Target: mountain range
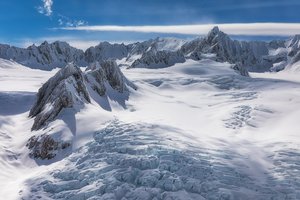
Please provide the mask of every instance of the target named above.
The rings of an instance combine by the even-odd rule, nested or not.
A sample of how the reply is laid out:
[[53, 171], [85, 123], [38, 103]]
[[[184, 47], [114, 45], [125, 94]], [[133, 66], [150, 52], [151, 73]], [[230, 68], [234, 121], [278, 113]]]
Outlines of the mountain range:
[[260, 41], [240, 41], [231, 39], [228, 35], [221, 31], [215, 26], [206, 36], [187, 41], [173, 38], [160, 38], [152, 39], [142, 42], [138, 42], [126, 45], [124, 44], [113, 44], [106, 42], [101, 42], [97, 46], [89, 48], [85, 51], [77, 49], [64, 42], [57, 41], [53, 43], [44, 42], [38, 46], [32, 45], [27, 48], [20, 48], [7, 45], [0, 45], [0, 58], [13, 60], [23, 65], [33, 68], [47, 70], [51, 70], [58, 67], [60, 68], [65, 66], [71, 62], [79, 66], [87, 66], [92, 63], [97, 62], [103, 62], [107, 60], [115, 60], [118, 64], [126, 66], [130, 68], [158, 68], [171, 66], [177, 63], [183, 63], [187, 59], [199, 60], [207, 58], [222, 62], [227, 62], [233, 64], [238, 64], [250, 71], [258, 72], [273, 71], [280, 71], [296, 64], [300, 59], [300, 35], [296, 35], [287, 40], [277, 40], [268, 42]]
[[296, 35], [290, 39], [267, 42], [233, 40], [216, 26], [206, 36], [188, 40], [172, 38], [158, 38], [126, 45], [103, 42], [84, 51], [72, 47], [66, 42], [43, 43], [39, 46], [33, 45], [25, 49], [0, 44], [0, 196], [4, 199], [18, 199], [27, 200], [38, 199], [129, 200], [177, 199], [182, 200], [233, 200], [300, 199], [300, 146], [299, 136], [300, 98], [299, 64], [300, 54], [300, 36]]

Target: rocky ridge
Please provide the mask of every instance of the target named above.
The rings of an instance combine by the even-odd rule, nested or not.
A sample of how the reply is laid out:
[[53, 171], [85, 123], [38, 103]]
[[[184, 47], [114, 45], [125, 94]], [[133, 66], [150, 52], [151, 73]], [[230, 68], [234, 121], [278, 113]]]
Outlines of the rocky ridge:
[[[94, 90], [99, 96], [103, 96], [107, 94], [108, 87], [110, 87], [118, 93], [123, 93], [128, 91], [129, 87], [136, 89], [133, 83], [126, 79], [115, 62], [113, 60], [100, 63], [95, 63], [94, 67], [83, 73], [78, 66], [72, 63], [61, 69], [40, 88], [37, 94], [37, 98], [35, 103], [31, 109], [29, 115], [31, 117], [35, 119], [32, 127], [32, 131], [36, 131], [47, 128], [49, 123], [55, 120], [62, 111], [67, 108], [75, 111], [76, 112], [80, 110], [85, 104], [90, 103], [92, 98], [90, 94], [91, 90]], [[62, 136], [55, 132], [47, 134], [42, 131], [42, 134], [35, 135], [28, 140], [27, 147], [31, 150], [30, 155], [34, 158], [47, 159], [51, 159], [57, 156], [55, 152], [63, 150], [71, 146], [72, 141], [62, 139]]]

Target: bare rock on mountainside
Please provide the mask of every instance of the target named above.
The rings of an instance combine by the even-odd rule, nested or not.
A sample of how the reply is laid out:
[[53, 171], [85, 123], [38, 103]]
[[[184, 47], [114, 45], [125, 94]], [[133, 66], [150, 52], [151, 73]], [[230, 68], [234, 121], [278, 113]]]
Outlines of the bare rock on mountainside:
[[97, 92], [100, 96], [104, 95], [106, 92], [105, 82], [106, 82], [115, 90], [121, 93], [122, 93], [127, 90], [127, 86], [129, 86], [134, 89], [136, 90], [137, 89], [135, 85], [128, 80], [123, 74], [115, 61], [105, 61], [100, 63], [96, 62], [90, 65], [85, 75], [85, 78], [92, 89]]
[[37, 94], [37, 99], [29, 114], [30, 117], [35, 117], [33, 127], [32, 125], [32, 130], [39, 130], [50, 122], [54, 120], [63, 108], [74, 108], [79, 107], [85, 103], [91, 103], [91, 98], [88, 91], [88, 87], [94, 90], [101, 96], [105, 95], [107, 90], [107, 85], [118, 92], [121, 93], [128, 90], [127, 85], [135, 89], [136, 89], [135, 85], [128, 81], [114, 61], [105, 61], [100, 64], [98, 63], [92, 65], [88, 71], [84, 73], [80, 69], [80, 68], [73, 64], [69, 64], [60, 70], [40, 88]]
[[[100, 64], [98, 62], [90, 66], [88, 72], [82, 72], [79, 67], [73, 64], [69, 64], [59, 71], [40, 88], [37, 94], [37, 99], [29, 114], [30, 117], [35, 117], [32, 130], [38, 130], [43, 128], [51, 122], [55, 120], [61, 111], [66, 108], [70, 108], [77, 111], [86, 103], [90, 103], [92, 98], [89, 93], [90, 89], [94, 90], [98, 95], [103, 96], [109, 92], [108, 87], [120, 93], [127, 91], [129, 86], [136, 90], [135, 85], [125, 78], [115, 61], [105, 61]], [[27, 146], [30, 150], [30, 157], [38, 159], [51, 159], [55, 157], [58, 151], [62, 151], [72, 145], [72, 140], [62, 132], [53, 130], [46, 133], [39, 133], [28, 140]]]
[[169, 38], [160, 38], [152, 39], [142, 42], [138, 42], [130, 44], [113, 44], [106, 42], [102, 42], [95, 47], [91, 47], [84, 51], [71, 47], [68, 43], [59, 41], [52, 43], [45, 42], [38, 46], [33, 45], [26, 48], [20, 48], [7, 45], [0, 45], [0, 58], [12, 60], [29, 67], [46, 70], [51, 70], [56, 67], [63, 68], [67, 63], [72, 62], [79, 66], [84, 67], [96, 62], [102, 63], [108, 60], [122, 62], [123, 65], [131, 67], [155, 68], [172, 66], [174, 64], [183, 62], [187, 59], [199, 60], [208, 58], [221, 62], [228, 62], [232, 64], [241, 63], [247, 70], [256, 72], [273, 71], [280, 71], [292, 65], [300, 60], [299, 35], [294, 36], [288, 40], [277, 40], [269, 42], [257, 41], [241, 41], [232, 39], [217, 27], [215, 27], [204, 37], [199, 37], [193, 40], [187, 41], [179, 39]]
[[135, 60], [131, 66], [129, 67], [132, 68], [162, 68], [171, 66], [177, 63], [181, 63], [185, 62], [185, 58], [183, 54], [179, 51], [174, 52], [168, 51], [160, 51], [150, 50], [152, 51], [145, 52], [140, 59]]
[[250, 41], [249, 42], [243, 41], [232, 40], [228, 35], [221, 31], [220, 31], [218, 27], [214, 27], [203, 39], [196, 39], [192, 41], [188, 42], [182, 46], [181, 50], [184, 54], [190, 58], [195, 60], [199, 60], [207, 54], [215, 54], [217, 61], [222, 62], [228, 62], [234, 64], [239, 63], [244, 66], [250, 69], [256, 68], [262, 71], [266, 71], [271, 67], [271, 63], [266, 62], [262, 57], [268, 55], [268, 45], [266, 42]]
[[60, 139], [58, 140], [55, 139], [49, 135], [45, 134], [38, 136], [33, 136], [29, 139], [27, 144], [26, 145], [30, 151], [29, 156], [32, 158], [45, 160], [46, 159], [50, 160], [56, 156], [58, 152], [66, 149], [71, 146], [71, 142], [64, 141]]
[[242, 63], [238, 63], [234, 65], [233, 64], [232, 69], [233, 69], [238, 73], [243, 76], [249, 77], [249, 73], [247, 69], [242, 65], [240, 64]]
[[72, 64], [70, 64], [63, 68], [59, 71], [42, 86], [39, 90], [37, 95], [37, 99], [29, 114], [30, 117], [35, 117], [34, 123], [31, 130], [37, 130], [41, 128], [51, 121], [55, 119], [55, 118], [63, 108], [72, 107], [76, 104], [82, 104], [85, 102], [90, 102], [90, 98], [86, 87], [84, 82], [84, 78], [80, 68]]
[[51, 43], [45, 41], [41, 45], [37, 46], [33, 44], [27, 48], [20, 48], [7, 45], [0, 45], [0, 57], [9, 60], [11, 59], [23, 65], [33, 68], [46, 70], [50, 70], [59, 67], [61, 68], [65, 66], [70, 62], [74, 63], [81, 66], [86, 64], [84, 53], [83, 51], [70, 46], [68, 43], [64, 42], [58, 41]]
[[101, 42], [100, 44], [94, 47], [92, 47], [88, 48], [85, 52], [85, 60], [89, 63], [97, 62], [101, 62], [106, 60], [110, 60], [121, 59], [128, 56], [129, 50], [128, 46], [127, 46], [123, 44], [111, 44], [107, 42]]

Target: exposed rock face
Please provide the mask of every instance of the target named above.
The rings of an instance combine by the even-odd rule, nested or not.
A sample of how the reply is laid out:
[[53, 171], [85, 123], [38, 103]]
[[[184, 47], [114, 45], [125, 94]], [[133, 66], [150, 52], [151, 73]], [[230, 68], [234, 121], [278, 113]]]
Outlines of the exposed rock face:
[[126, 45], [124, 44], [111, 44], [107, 42], [102, 42], [97, 46], [88, 48], [85, 52], [72, 47], [64, 42], [56, 42], [49, 44], [46, 41], [39, 46], [32, 45], [26, 49], [14, 47], [7, 45], [0, 45], [0, 58], [10, 59], [32, 68], [37, 68], [46, 70], [50, 70], [56, 67], [64, 67], [67, 63], [72, 62], [79, 66], [85, 66], [97, 62], [101, 63], [108, 60], [117, 61], [122, 61], [120, 64], [131, 67], [146, 67], [150, 68], [167, 67], [182, 62], [187, 58], [197, 60], [210, 58], [220, 62], [228, 62], [234, 64], [240, 63], [250, 71], [262, 72], [265, 71], [279, 71], [287, 67], [292, 65], [300, 60], [300, 47], [299, 43], [300, 35], [295, 36], [289, 40], [278, 40], [269, 42], [249, 41], [241, 41], [233, 40], [226, 34], [220, 31], [218, 27], [214, 27], [205, 37], [192, 40], [187, 42], [183, 40], [171, 38], [160, 38], [152, 39], [142, 42], [138, 42]]
[[117, 65], [115, 61], [105, 61], [101, 63], [101, 64], [97, 62], [90, 66], [91, 71], [88, 71], [85, 76], [87, 81], [93, 90], [95, 90], [100, 96], [104, 95], [107, 89], [106, 90], [105, 84], [106, 82], [115, 90], [121, 93], [122, 93], [127, 90], [127, 86], [129, 86], [135, 89], [137, 88], [129, 81], [126, 78], [121, 71]]
[[89, 103], [92, 101], [88, 91], [88, 87], [94, 90], [101, 96], [105, 95], [107, 90], [107, 83], [113, 89], [121, 93], [128, 90], [127, 86], [133, 87], [135, 89], [137, 88], [129, 81], [124, 76], [117, 65], [114, 61], [106, 61], [101, 63], [101, 64], [97, 63], [91, 67], [93, 69], [84, 73], [75, 64], [70, 64], [60, 70], [39, 89], [36, 102], [30, 111], [29, 117], [35, 117], [35, 118], [32, 130], [36, 130], [40, 129], [55, 119], [63, 108], [75, 108], [79, 107], [85, 103]]
[[88, 63], [92, 63], [97, 61], [100, 62], [107, 60], [110, 60], [121, 59], [128, 56], [129, 50], [129, 49], [126, 45], [122, 44], [111, 44], [107, 42], [103, 42], [98, 45], [97, 46], [88, 48], [85, 53], [85, 59]]
[[287, 46], [289, 49], [288, 56], [292, 57], [296, 55], [299, 52], [300, 48], [300, 35], [296, 35], [292, 38], [291, 38], [287, 45]]
[[[131, 82], [126, 79], [115, 62], [113, 61], [105, 61], [100, 64], [97, 62], [93, 65], [91, 65], [90, 69], [85, 73], [80, 70], [80, 68], [73, 64], [69, 64], [60, 70], [39, 89], [36, 102], [30, 111], [30, 117], [35, 117], [32, 130], [38, 130], [48, 126], [46, 125], [55, 120], [61, 111], [65, 108], [69, 108], [76, 111], [80, 109], [85, 103], [90, 103], [92, 98], [89, 93], [92, 88], [98, 95], [102, 96], [108, 94], [108, 87], [112, 90], [122, 93], [128, 91], [128, 87], [136, 88]], [[36, 136], [31, 137], [28, 141], [27, 146], [30, 150], [30, 157], [38, 159], [52, 159], [61, 151], [71, 146], [73, 134], [68, 132], [66, 133], [52, 129], [46, 133], [40, 134], [38, 131]]]
[[248, 68], [255, 67], [261, 69], [266, 66], [266, 70], [272, 66], [263, 60], [263, 56], [268, 55], [268, 47], [267, 43], [263, 42], [244, 42], [233, 40], [227, 35], [218, 29], [218, 27], [214, 27], [208, 34], [207, 36], [202, 39], [197, 39], [186, 44], [182, 47], [182, 51], [189, 57], [195, 60], [199, 60], [207, 54], [215, 54], [216, 60], [221, 62], [238, 63]]
[[26, 49], [14, 47], [7, 45], [0, 45], [0, 57], [6, 59], [11, 59], [24, 65], [33, 68], [43, 69], [46, 70], [50, 70], [56, 67], [64, 67], [67, 63], [72, 62], [78, 65], [85, 65], [85, 57], [83, 51], [72, 47], [66, 42], [60, 42], [58, 41], [50, 44], [46, 42], [42, 43], [39, 47], [34, 45], [30, 46]]
[[168, 51], [158, 51], [152, 50], [143, 54], [141, 58], [134, 61], [132, 65], [131, 64], [131, 68], [162, 68], [171, 66], [177, 63], [181, 63], [185, 62], [185, 58], [183, 54], [179, 51], [174, 52]]
[[244, 66], [239, 63], [235, 64], [232, 68], [233, 69], [241, 75], [244, 76], [249, 77], [249, 75], [248, 71]]
[[33, 130], [37, 130], [41, 128], [47, 124], [47, 122], [52, 121], [59, 113], [63, 108], [71, 107], [82, 104], [85, 102], [90, 102], [90, 98], [86, 87], [84, 82], [84, 78], [80, 68], [72, 64], [69, 64], [58, 72], [43, 85], [39, 90], [37, 95], [37, 99], [35, 104], [30, 111], [30, 117], [35, 117], [34, 123], [32, 129]]
[[29, 156], [32, 158], [45, 160], [46, 159], [51, 159], [55, 157], [59, 151], [63, 150], [71, 146], [71, 142], [66, 142], [62, 140], [56, 140], [52, 137], [50, 135], [44, 134], [40, 136], [34, 136], [29, 139], [26, 145], [30, 151]]

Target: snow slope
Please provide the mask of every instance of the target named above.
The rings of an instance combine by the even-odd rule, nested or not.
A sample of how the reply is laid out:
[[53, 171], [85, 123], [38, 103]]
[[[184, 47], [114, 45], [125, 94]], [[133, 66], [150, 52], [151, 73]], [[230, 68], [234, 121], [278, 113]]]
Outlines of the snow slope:
[[[34, 120], [28, 118], [29, 105], [20, 105], [16, 112], [0, 113], [1, 151], [0, 196], [7, 199], [162, 199], [300, 199], [300, 154], [299, 123], [300, 111], [296, 108], [300, 107], [300, 83], [297, 72], [287, 70], [279, 73], [250, 73], [250, 77], [241, 76], [233, 70], [231, 64], [216, 62], [210, 59], [203, 59], [199, 61], [190, 60], [164, 69], [121, 69], [126, 77], [138, 87], [138, 91], [132, 91], [129, 99], [122, 105], [108, 97], [108, 104], [114, 109], [108, 110], [102, 109], [96, 101], [86, 105], [79, 113], [61, 113], [62, 117], [69, 116], [69, 121], [57, 120], [52, 123], [52, 128], [63, 127], [70, 130], [75, 136], [71, 155], [61, 160], [43, 162], [29, 159], [25, 143], [32, 134], [30, 130]], [[40, 85], [55, 73], [32, 70], [8, 61], [1, 60], [0, 65], [0, 104], [4, 107], [11, 104], [12, 100], [18, 105], [18, 101], [28, 95], [31, 102]], [[10, 96], [12, 90], [23, 97]], [[26, 77], [18, 71], [26, 71]]]

